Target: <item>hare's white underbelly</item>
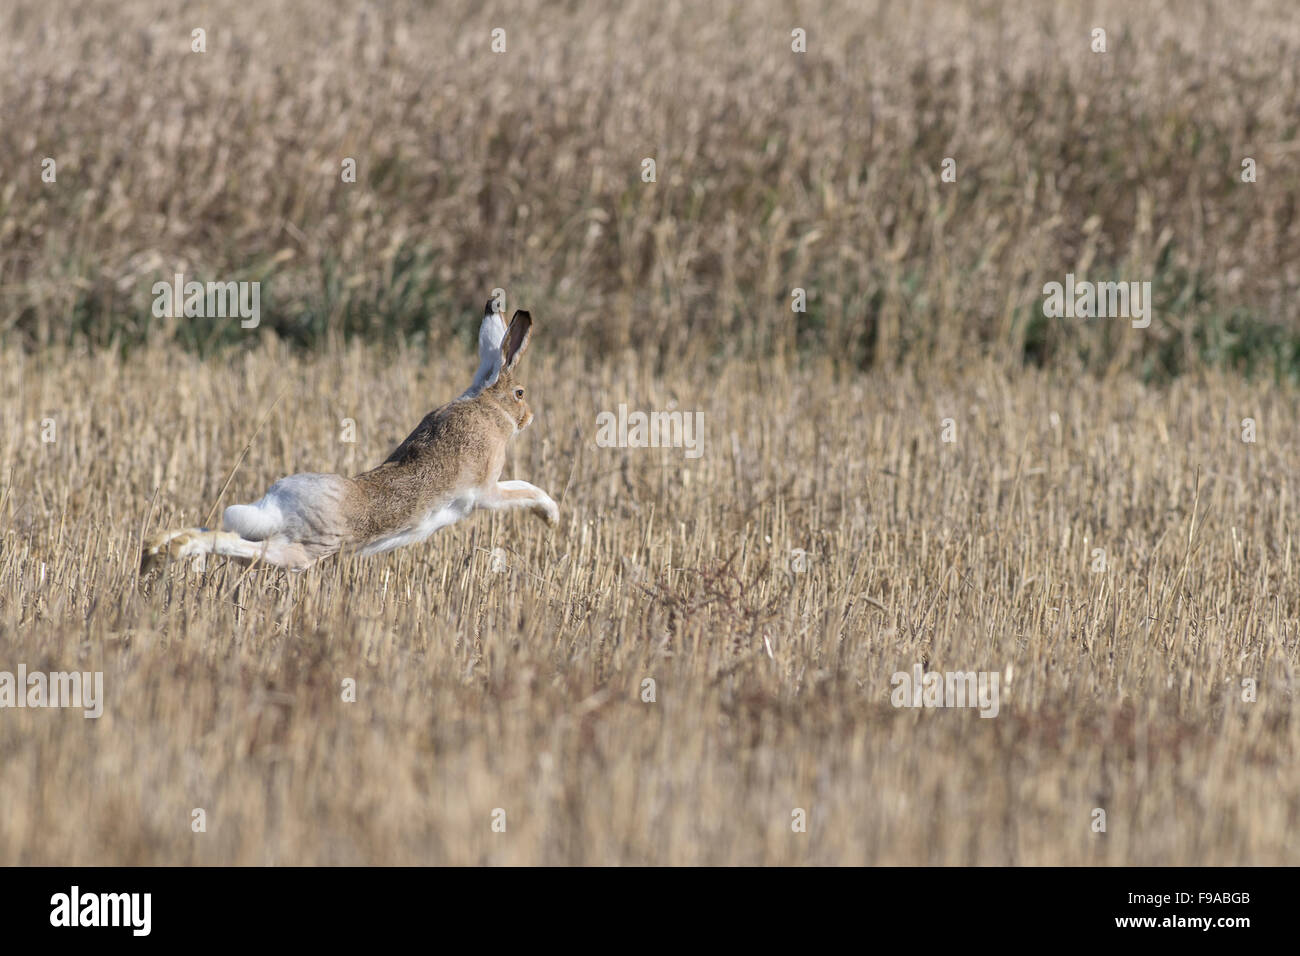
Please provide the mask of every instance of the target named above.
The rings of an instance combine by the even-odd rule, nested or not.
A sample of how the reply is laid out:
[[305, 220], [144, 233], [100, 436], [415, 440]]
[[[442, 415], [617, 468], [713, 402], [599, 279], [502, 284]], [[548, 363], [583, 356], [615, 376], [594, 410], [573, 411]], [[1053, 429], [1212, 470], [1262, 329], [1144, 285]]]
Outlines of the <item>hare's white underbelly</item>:
[[389, 535], [373, 540], [360, 549], [360, 553], [364, 555], [380, 553], [423, 541], [440, 529], [461, 520], [475, 509], [475, 496], [471, 493], [465, 493], [451, 500], [441, 507], [430, 511], [415, 525]]

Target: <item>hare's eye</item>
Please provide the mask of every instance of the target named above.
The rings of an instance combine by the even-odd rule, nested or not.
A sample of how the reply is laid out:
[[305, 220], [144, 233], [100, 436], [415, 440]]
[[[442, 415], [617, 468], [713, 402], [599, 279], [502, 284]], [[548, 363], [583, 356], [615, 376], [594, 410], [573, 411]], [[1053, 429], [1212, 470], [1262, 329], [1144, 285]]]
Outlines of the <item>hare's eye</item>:
[[517, 387], [514, 393], [517, 400], [522, 400], [524, 396], [524, 389], [521, 387]]

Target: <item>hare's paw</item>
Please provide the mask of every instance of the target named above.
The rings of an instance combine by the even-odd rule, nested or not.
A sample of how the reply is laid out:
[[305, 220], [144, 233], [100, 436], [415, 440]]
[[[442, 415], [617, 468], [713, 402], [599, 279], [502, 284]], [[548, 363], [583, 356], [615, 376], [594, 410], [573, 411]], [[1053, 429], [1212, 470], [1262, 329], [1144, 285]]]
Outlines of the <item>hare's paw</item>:
[[204, 551], [200, 550], [203, 537], [207, 533], [204, 529], [190, 528], [161, 533], [149, 539], [142, 550], [141, 561], [141, 574], [175, 560], [193, 556], [197, 557], [196, 566], [201, 562]]
[[555, 527], [558, 523], [558, 507], [554, 501], [547, 495], [543, 493], [542, 497], [534, 506], [532, 510], [535, 515], [541, 519], [550, 527]]

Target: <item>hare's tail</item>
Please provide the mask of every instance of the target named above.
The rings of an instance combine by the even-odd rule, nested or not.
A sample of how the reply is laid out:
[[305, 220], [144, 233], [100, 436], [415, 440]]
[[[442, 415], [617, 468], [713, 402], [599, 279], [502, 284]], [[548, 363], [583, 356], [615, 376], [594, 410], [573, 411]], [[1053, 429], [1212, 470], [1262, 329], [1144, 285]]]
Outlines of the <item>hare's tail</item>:
[[256, 503], [233, 505], [226, 508], [223, 515], [223, 528], [251, 541], [262, 541], [286, 531], [286, 523], [284, 515], [273, 498], [269, 496]]
[[290, 540], [340, 544], [347, 535], [348, 523], [345, 519], [346, 505], [350, 484], [348, 479], [333, 474], [299, 473], [281, 479], [274, 483], [264, 496], [254, 503], [231, 505], [224, 510], [223, 529], [250, 541], [266, 541], [279, 536]]

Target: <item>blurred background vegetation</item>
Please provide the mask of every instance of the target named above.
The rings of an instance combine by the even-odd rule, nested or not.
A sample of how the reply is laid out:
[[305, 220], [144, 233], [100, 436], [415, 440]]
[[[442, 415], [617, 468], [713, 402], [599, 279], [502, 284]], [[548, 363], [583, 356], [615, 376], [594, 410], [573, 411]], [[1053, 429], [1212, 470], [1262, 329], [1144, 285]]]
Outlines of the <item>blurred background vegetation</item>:
[[[1161, 379], [1207, 364], [1265, 377], [1300, 379], [1300, 105], [1300, 21], [1292, 2], [936, 2], [691, 4], [645, 0], [603, 3], [200, 3], [183, 10], [148, 0], [58, 3], [10, 0], [0, 17], [0, 345], [129, 348], [161, 337], [216, 355], [271, 333], [307, 349], [347, 338], [430, 347], [473, 337], [473, 320], [493, 287], [548, 324], [547, 347], [601, 354], [633, 348], [663, 363], [736, 355], [829, 356], [860, 369], [923, 357], [960, 363], [979, 353], [1006, 361]], [[1045, 319], [1041, 287], [1070, 273], [1093, 280], [1152, 281], [1156, 307], [1150, 329], [1134, 330], [1122, 319]], [[249, 332], [233, 320], [153, 318], [151, 285], [180, 272], [197, 281], [261, 281], [261, 328]], [[1093, 28], [1107, 29], [1107, 53], [1091, 51]], [[793, 288], [808, 290], [807, 312], [791, 311]], [[206, 29], [206, 53], [190, 52], [193, 28]], [[956, 160], [957, 182], [939, 181], [944, 157]], [[57, 183], [41, 182], [43, 158], [57, 161]], [[807, 53], [791, 52], [793, 28], [806, 30]], [[490, 52], [492, 29], [505, 29], [506, 53]], [[1244, 158], [1256, 160], [1258, 182], [1241, 182]], [[342, 182], [342, 162], [356, 159], [357, 182]], [[655, 159], [657, 182], [642, 182], [643, 159]]]

